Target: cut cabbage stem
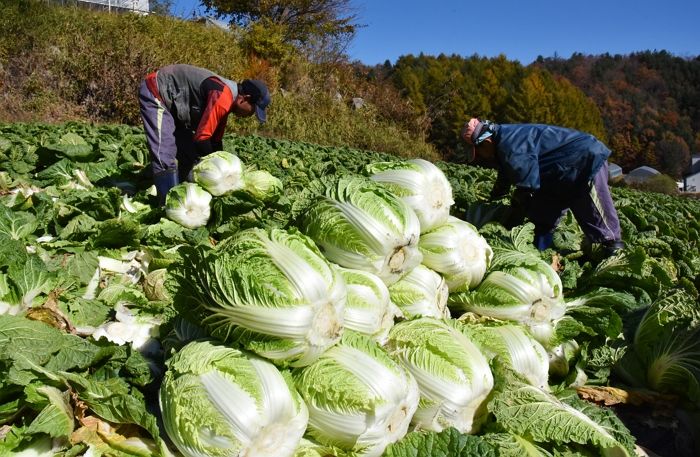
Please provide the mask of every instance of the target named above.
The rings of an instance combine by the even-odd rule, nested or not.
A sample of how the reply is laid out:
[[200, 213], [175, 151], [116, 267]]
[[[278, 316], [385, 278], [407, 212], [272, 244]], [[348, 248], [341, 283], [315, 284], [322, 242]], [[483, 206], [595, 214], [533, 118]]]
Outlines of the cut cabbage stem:
[[550, 309], [551, 307], [541, 297], [532, 302], [531, 317], [537, 321], [544, 321], [548, 319], [551, 313]]
[[395, 410], [392, 415], [387, 426], [387, 431], [390, 433], [394, 433], [402, 427], [405, 427], [406, 418], [408, 414], [408, 409], [406, 405], [404, 405], [400, 408]]
[[336, 308], [330, 303], [324, 303], [316, 313], [313, 318], [313, 322], [310, 331], [307, 336], [309, 343], [313, 345], [323, 345], [329, 340], [333, 340], [341, 336], [343, 326], [339, 319]]
[[289, 446], [288, 440], [288, 430], [289, 426], [285, 423], [272, 423], [261, 429], [258, 435], [251, 444], [246, 453], [241, 455], [250, 456], [275, 456], [279, 455], [280, 449]]
[[403, 246], [396, 248], [389, 258], [388, 266], [390, 267], [392, 273], [396, 273], [401, 271], [406, 259], [406, 246]]

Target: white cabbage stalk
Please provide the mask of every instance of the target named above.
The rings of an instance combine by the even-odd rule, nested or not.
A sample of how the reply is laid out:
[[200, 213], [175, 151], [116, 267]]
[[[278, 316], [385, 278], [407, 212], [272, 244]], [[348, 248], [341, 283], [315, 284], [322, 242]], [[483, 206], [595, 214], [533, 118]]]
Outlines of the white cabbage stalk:
[[[494, 321], [483, 323], [470, 323], [465, 325], [464, 331], [472, 341], [476, 342], [484, 354], [490, 359], [498, 356], [502, 362], [519, 374], [532, 385], [549, 391], [548, 379], [549, 375], [549, 356], [547, 350], [527, 332], [527, 330], [518, 324]], [[464, 315], [461, 320], [470, 315]]]
[[404, 317], [408, 319], [415, 317], [423, 317], [446, 318], [451, 317], [447, 305], [449, 291], [443, 276], [423, 265], [419, 265], [398, 281], [389, 287], [390, 299], [399, 309]]
[[120, 260], [104, 256], [98, 256], [100, 274], [104, 275], [113, 273], [121, 275], [122, 279], [131, 283], [135, 284], [139, 282], [144, 273], [143, 265], [138, 257], [139, 251], [133, 251], [122, 255], [122, 260]]
[[122, 198], [122, 201], [120, 205], [120, 210], [125, 211], [131, 214], [135, 214], [139, 212], [144, 211], [150, 208], [148, 204], [141, 203], [132, 199], [125, 193]]
[[420, 225], [416, 214], [406, 203], [377, 183], [359, 176], [341, 177], [338, 182], [325, 187], [324, 194], [305, 215], [302, 224], [302, 230], [314, 240], [328, 259], [343, 267], [362, 270], [377, 274], [388, 286], [422, 262], [422, 256], [417, 247], [420, 231]]
[[321, 254], [312, 240], [295, 230], [271, 229], [247, 229], [220, 243], [210, 256], [198, 259], [191, 258], [192, 265], [189, 273], [196, 278], [196, 286], [207, 296], [202, 302], [203, 323], [220, 338], [230, 340], [280, 365], [304, 366], [309, 364], [340, 339], [344, 328], [344, 310], [347, 292], [342, 276]]
[[356, 331], [372, 338], [380, 344], [384, 343], [390, 329], [394, 324], [394, 319], [397, 315], [397, 309], [391, 302], [388, 288], [379, 277], [371, 273], [360, 270], [346, 269], [341, 267], [337, 267], [346, 283], [347, 293], [347, 298], [344, 315], [344, 322], [345, 328]]
[[168, 360], [168, 368], [159, 391], [160, 406], [166, 432], [181, 453], [188, 457], [216, 456], [223, 457], [253, 456], [260, 457], [292, 457], [307, 425], [309, 411], [291, 384], [291, 380], [269, 362], [238, 350], [204, 341], [190, 343]]
[[451, 308], [504, 320], [515, 321], [524, 324], [534, 338], [548, 348], [553, 340], [556, 323], [566, 312], [566, 304], [563, 298], [561, 280], [551, 266], [542, 260], [531, 255], [516, 253], [512, 258], [515, 263], [508, 265], [499, 264], [496, 270], [490, 272], [475, 290], [450, 295], [448, 303]]
[[266, 202], [275, 200], [282, 195], [283, 189], [282, 181], [267, 171], [263, 170], [253, 170], [245, 173], [244, 178], [244, 185], [243, 189], [258, 199]]
[[549, 371], [554, 375], [562, 377], [568, 375], [571, 362], [578, 356], [580, 349], [578, 343], [574, 340], [568, 340], [552, 348], [548, 351], [549, 361]]
[[243, 187], [243, 168], [242, 163], [236, 155], [225, 151], [217, 151], [203, 157], [192, 169], [192, 174], [195, 182], [211, 194], [215, 196], [219, 196], [239, 189]]
[[129, 344], [135, 349], [144, 352], [155, 352], [160, 345], [157, 339], [160, 335], [160, 326], [163, 320], [159, 317], [153, 316], [144, 316], [135, 314], [122, 303], [118, 303], [115, 307], [115, 320], [101, 324], [91, 335], [96, 341], [103, 337], [109, 341], [118, 345], [124, 345]]
[[436, 166], [432, 163], [422, 159], [413, 159], [402, 162], [385, 162], [370, 164], [368, 170], [372, 179], [385, 185], [394, 193], [403, 199], [416, 213], [420, 222], [421, 234], [447, 222], [450, 208], [454, 203], [451, 186], [445, 174]]
[[398, 323], [392, 328], [386, 347], [389, 353], [407, 367], [418, 383], [421, 395], [421, 401], [412, 423], [419, 429], [425, 429], [439, 432], [448, 427], [453, 427], [463, 433], [471, 433], [477, 431], [486, 413], [485, 402], [495, 383], [487, 359], [473, 342], [460, 330], [461, 323], [451, 320], [447, 321], [433, 318], [420, 318]]
[[441, 274], [445, 279], [450, 292], [463, 291], [476, 287], [481, 281], [492, 260], [493, 251], [486, 241], [472, 224], [450, 215], [446, 223], [426, 233], [422, 234], [419, 243], [419, 248], [423, 256], [423, 264]]
[[313, 364], [302, 369], [294, 370], [293, 375], [296, 387], [309, 408], [309, 420], [308, 435], [320, 443], [340, 448], [357, 456], [379, 457], [388, 445], [400, 439], [407, 433], [410, 422], [417, 408], [420, 395], [416, 381], [404, 367], [394, 360], [378, 345], [367, 337], [351, 331], [346, 331], [340, 343], [327, 351]]
[[187, 228], [193, 229], [198, 227], [205, 226], [209, 219], [210, 215], [210, 206], [212, 195], [201, 187], [195, 183], [185, 182], [174, 187], [169, 191], [166, 197], [165, 213], [169, 219]]

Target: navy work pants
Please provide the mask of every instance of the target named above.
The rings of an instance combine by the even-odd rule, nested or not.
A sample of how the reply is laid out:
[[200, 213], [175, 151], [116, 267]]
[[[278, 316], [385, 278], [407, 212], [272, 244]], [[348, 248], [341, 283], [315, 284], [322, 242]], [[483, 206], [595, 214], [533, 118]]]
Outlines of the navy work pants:
[[606, 162], [588, 184], [588, 188], [572, 195], [556, 195], [553, 191], [535, 193], [529, 203], [528, 208], [528, 217], [535, 225], [536, 235], [544, 236], [553, 232], [566, 210], [570, 209], [588, 239], [595, 244], [613, 240], [621, 240], [621, 234], [619, 221], [608, 186], [608, 166]]
[[150, 154], [152, 171], [154, 176], [177, 171], [179, 183], [187, 180], [187, 176], [196, 162], [198, 157], [195, 150], [193, 138], [194, 132], [186, 129], [177, 128], [174, 118], [164, 105], [149, 89], [144, 80], [139, 87], [139, 97], [140, 111], [144, 126], [145, 133]]

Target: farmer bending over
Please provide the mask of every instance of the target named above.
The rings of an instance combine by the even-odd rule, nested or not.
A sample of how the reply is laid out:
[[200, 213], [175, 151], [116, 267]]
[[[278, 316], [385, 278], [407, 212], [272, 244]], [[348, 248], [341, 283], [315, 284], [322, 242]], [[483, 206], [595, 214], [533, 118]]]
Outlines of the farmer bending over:
[[511, 184], [516, 186], [510, 206], [522, 216], [527, 216], [535, 225], [535, 245], [542, 251], [552, 244], [553, 232], [566, 210], [570, 209], [590, 242], [601, 243], [608, 256], [624, 247], [618, 218], [608, 186], [608, 170], [607, 159], [612, 152], [593, 135], [571, 129], [543, 124], [497, 124], [471, 117], [462, 130], [462, 138], [470, 145], [468, 161], [472, 162], [478, 153], [480, 163], [498, 170], [498, 176], [490, 197], [497, 200], [509, 193]]
[[221, 77], [208, 70], [189, 65], [177, 64], [164, 67], [146, 76], [139, 87], [139, 104], [150, 154], [152, 171], [160, 205], [164, 205], [167, 192], [178, 183], [186, 180], [195, 163], [202, 157], [223, 148], [222, 140], [228, 116], [231, 112], [238, 117], [248, 117], [255, 114], [261, 123], [266, 119], [266, 108], [270, 101], [270, 95], [264, 83], [258, 80], [244, 80], [239, 83]]

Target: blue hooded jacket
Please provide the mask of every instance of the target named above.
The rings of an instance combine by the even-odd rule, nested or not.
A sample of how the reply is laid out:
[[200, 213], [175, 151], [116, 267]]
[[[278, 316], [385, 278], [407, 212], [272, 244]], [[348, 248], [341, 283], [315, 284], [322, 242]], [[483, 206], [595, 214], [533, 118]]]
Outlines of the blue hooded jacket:
[[518, 188], [531, 191], [556, 192], [576, 191], [586, 185], [600, 169], [612, 152], [607, 147], [592, 135], [571, 129], [543, 124], [494, 124], [493, 141], [495, 145], [497, 158], [501, 167], [499, 174], [505, 173], [507, 180]]

